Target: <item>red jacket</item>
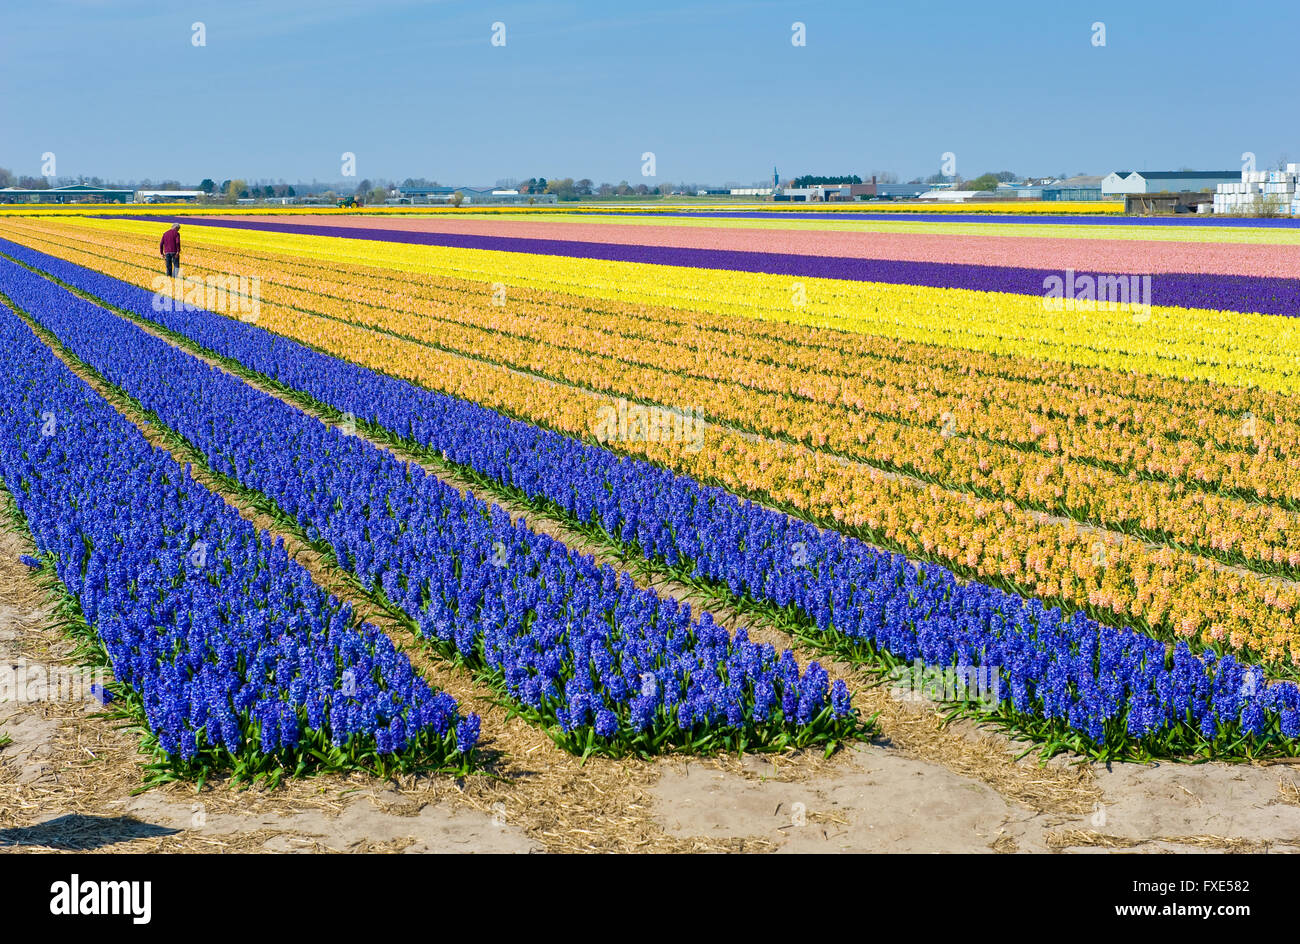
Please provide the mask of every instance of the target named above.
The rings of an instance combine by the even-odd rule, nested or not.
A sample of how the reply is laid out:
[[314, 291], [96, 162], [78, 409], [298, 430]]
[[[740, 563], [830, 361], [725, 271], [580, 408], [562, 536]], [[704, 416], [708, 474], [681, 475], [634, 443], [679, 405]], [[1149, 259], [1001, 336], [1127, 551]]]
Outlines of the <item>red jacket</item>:
[[180, 253], [180, 237], [179, 230], [168, 229], [163, 235], [160, 242], [160, 253]]

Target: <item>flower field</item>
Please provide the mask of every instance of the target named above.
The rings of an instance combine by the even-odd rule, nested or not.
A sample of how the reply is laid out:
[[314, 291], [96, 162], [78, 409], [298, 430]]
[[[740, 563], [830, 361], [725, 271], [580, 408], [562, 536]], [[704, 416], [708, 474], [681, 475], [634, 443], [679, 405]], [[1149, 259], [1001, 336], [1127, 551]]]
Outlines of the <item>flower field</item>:
[[[649, 241], [663, 247], [744, 252], [760, 247], [763, 252], [924, 263], [934, 262], [1056, 270], [1067, 266], [1081, 272], [1227, 274], [1285, 278], [1300, 270], [1300, 231], [1280, 231], [1271, 243], [1244, 244], [1192, 239], [1203, 234], [1175, 227], [1165, 240], [1113, 239], [1114, 229], [1103, 229], [1100, 237], [1079, 234], [1079, 226], [1059, 224], [1036, 228], [1035, 235], [999, 235], [997, 239], [953, 241], [950, 226], [939, 223], [903, 230], [893, 220], [873, 229], [843, 221], [764, 220], [724, 218], [643, 217], [631, 222], [615, 217], [537, 219], [520, 215], [504, 218], [498, 216], [377, 219], [351, 216], [333, 220], [328, 225], [356, 230], [359, 237], [377, 228], [406, 233], [431, 233], [640, 245], [647, 243], [647, 227], [656, 227]], [[319, 224], [319, 217], [281, 217], [284, 223], [309, 230]], [[1283, 242], [1288, 235], [1298, 239]]]
[[[577, 756], [834, 748], [871, 730], [845, 680], [828, 676], [819, 652], [881, 674], [911, 664], [992, 674], [1002, 698], [948, 706], [1046, 748], [1109, 758], [1292, 756], [1300, 736], [1300, 412], [1299, 263], [1293, 229], [1079, 222], [860, 220], [853, 215], [594, 216], [551, 212], [492, 216], [183, 217], [185, 281], [159, 280], [158, 219], [0, 217], [1, 326], [10, 361], [0, 472], [43, 554], [106, 652], [121, 697], [171, 776], [212, 769], [473, 769], [480, 720], [427, 683], [400, 650], [414, 644], [488, 684], [507, 707]], [[127, 401], [231, 495], [256, 504], [411, 630], [398, 640], [367, 624], [112, 407]], [[729, 631], [668, 590], [636, 583], [644, 567], [784, 628], [800, 654]], [[1051, 275], [1150, 280], [1143, 303], [1046, 305]], [[511, 501], [609, 544], [630, 563], [621, 571], [510, 515]], [[220, 310], [211, 285], [234, 275], [257, 287], [256, 305]], [[429, 470], [446, 469], [477, 483], [464, 492]]]
[[454, 699], [432, 691], [385, 636], [353, 620], [348, 609], [313, 585], [306, 572], [191, 478], [182, 468], [149, 446], [142, 435], [64, 366], [7, 307], [0, 314], [6, 355], [3, 476], [41, 551], [93, 625], [117, 679], [148, 723], [150, 735], [175, 770], [205, 769], [226, 759], [250, 774], [270, 766], [373, 765], [378, 771], [409, 763], [444, 763], [471, 752], [477, 738], [477, 718], [459, 716]]

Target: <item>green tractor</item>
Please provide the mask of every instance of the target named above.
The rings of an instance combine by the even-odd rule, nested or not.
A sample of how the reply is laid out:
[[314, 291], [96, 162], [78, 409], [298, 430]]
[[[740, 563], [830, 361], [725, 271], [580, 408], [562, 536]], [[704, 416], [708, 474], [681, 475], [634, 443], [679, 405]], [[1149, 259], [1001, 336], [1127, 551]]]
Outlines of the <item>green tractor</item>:
[[336, 205], [340, 208], [357, 208], [362, 206], [363, 204], [356, 199], [355, 195], [350, 195], [345, 198], [338, 201]]

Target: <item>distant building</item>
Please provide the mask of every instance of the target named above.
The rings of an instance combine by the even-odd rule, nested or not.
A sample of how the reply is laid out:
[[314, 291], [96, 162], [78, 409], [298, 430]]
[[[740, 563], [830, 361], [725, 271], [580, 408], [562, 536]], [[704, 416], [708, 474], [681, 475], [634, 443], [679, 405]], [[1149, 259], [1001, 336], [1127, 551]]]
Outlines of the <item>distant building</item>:
[[553, 204], [558, 202], [558, 195], [545, 193], [535, 194], [525, 194], [513, 189], [466, 187], [422, 187], [398, 188], [398, 201], [414, 204], [448, 204], [454, 202], [454, 195], [459, 191], [462, 195], [462, 205], [487, 204], [525, 204], [540, 203]]
[[990, 192], [998, 199], [1031, 200], [1042, 200], [1044, 184], [1026, 181], [1018, 183], [1012, 182], [999, 183], [996, 191]]
[[200, 190], [136, 190], [134, 196], [134, 203], [156, 203], [191, 202], [205, 196], [205, 192]]
[[842, 184], [840, 185], [818, 185], [813, 188], [817, 193], [816, 199], [823, 201], [843, 201], [852, 199], [852, 184]]
[[849, 185], [815, 185], [807, 187], [790, 187], [782, 188], [774, 194], [774, 200], [784, 202], [823, 202], [849, 199]]
[[1097, 201], [1103, 199], [1103, 177], [1095, 175], [1081, 175], [1053, 182], [1042, 187], [1041, 198], [1046, 201]]
[[1173, 192], [1214, 191], [1220, 183], [1240, 182], [1241, 170], [1233, 171], [1119, 171], [1106, 175], [1102, 180], [1101, 188], [1103, 196]]
[[945, 189], [932, 189], [921, 194], [918, 199], [922, 200], [940, 202], [964, 202], [975, 197], [983, 195], [985, 191]]
[[1216, 195], [1200, 192], [1181, 191], [1179, 192], [1164, 192], [1152, 194], [1129, 194], [1125, 196], [1125, 213], [1131, 215], [1142, 215], [1184, 213], [1200, 213], [1200, 206], [1207, 206], [1212, 212]]
[[877, 197], [891, 199], [914, 199], [932, 189], [928, 184], [902, 184], [878, 183], [875, 188]]
[[100, 203], [107, 202], [126, 203], [134, 201], [134, 191], [130, 189], [107, 188], [85, 184], [77, 184], [58, 188], [38, 189], [29, 189], [13, 187], [0, 189], [0, 202], [9, 203]]

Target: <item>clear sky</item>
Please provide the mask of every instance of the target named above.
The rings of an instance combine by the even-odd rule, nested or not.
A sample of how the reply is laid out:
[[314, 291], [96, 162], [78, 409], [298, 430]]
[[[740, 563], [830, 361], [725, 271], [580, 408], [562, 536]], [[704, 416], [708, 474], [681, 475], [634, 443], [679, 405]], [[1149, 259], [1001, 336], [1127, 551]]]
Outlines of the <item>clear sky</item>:
[[[783, 0], [779, 2], [404, 2], [400, 0], [44, 1], [7, 5], [0, 19], [0, 164], [17, 174], [40, 175], [44, 152], [55, 153], [58, 174], [117, 178], [340, 180], [342, 152], [355, 153], [357, 178], [424, 176], [448, 184], [489, 184], [503, 177], [588, 177], [598, 182], [749, 182], [769, 177], [774, 163], [785, 176], [895, 171], [902, 179], [937, 172], [947, 151], [963, 176], [1006, 169], [1023, 174], [1102, 173], [1117, 169], [1240, 169], [1242, 151], [1255, 152], [1261, 168], [1300, 158], [1300, 108], [1295, 71], [1300, 5], [1107, 0], [980, 3]], [[654, 151], [657, 175], [648, 181], [640, 174], [643, 152]], [[792, 44], [794, 22], [805, 23], [806, 45]], [[505, 23], [505, 45], [491, 44], [496, 22]], [[192, 43], [196, 21], [204, 24], [206, 46]], [[1105, 26], [1105, 46], [1093, 45], [1097, 21]]]

